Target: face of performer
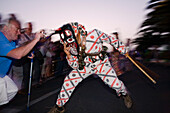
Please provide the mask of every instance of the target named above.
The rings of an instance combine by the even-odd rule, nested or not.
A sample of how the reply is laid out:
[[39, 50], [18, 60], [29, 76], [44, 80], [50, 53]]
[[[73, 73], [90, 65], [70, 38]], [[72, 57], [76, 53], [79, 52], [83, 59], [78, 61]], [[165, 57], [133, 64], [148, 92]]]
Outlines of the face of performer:
[[71, 25], [69, 24], [64, 25], [61, 29], [62, 29], [62, 33], [60, 34], [62, 42], [66, 43], [68, 48], [69, 46], [70, 48], [70, 54], [75, 55], [73, 56], [77, 56], [79, 53], [79, 45], [76, 39], [76, 37]]
[[25, 32], [27, 35], [31, 35], [32, 31], [32, 23], [30, 22], [28, 23], [27, 24], [27, 29], [26, 27]]

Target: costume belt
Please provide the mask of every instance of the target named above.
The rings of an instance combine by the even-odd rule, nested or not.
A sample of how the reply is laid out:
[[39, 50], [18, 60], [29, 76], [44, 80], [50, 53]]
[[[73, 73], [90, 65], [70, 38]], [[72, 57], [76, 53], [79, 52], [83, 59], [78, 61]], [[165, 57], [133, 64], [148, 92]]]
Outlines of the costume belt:
[[87, 56], [89, 56], [89, 57], [92, 61], [94, 63], [98, 60], [92, 57], [94, 56], [97, 56], [103, 61], [105, 57], [106, 53], [106, 48], [103, 49], [103, 51], [96, 53], [85, 53], [85, 48], [86, 50], [85, 46], [82, 46], [80, 53], [78, 62], [79, 64], [79, 69], [81, 70], [85, 68], [83, 67], [87, 64], [84, 62], [84, 58]]

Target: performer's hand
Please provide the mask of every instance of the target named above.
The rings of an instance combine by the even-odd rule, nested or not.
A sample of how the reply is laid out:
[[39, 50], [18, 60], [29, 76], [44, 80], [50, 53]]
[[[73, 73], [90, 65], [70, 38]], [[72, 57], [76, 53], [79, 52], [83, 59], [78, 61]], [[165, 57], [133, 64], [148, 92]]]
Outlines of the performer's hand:
[[125, 52], [126, 59], [129, 55], [129, 53], [128, 52], [126, 54]]
[[71, 55], [69, 51], [70, 51], [70, 47], [66, 47], [67, 43], [65, 43], [63, 42], [64, 47], [64, 51], [66, 54], [69, 60], [71, 57]]

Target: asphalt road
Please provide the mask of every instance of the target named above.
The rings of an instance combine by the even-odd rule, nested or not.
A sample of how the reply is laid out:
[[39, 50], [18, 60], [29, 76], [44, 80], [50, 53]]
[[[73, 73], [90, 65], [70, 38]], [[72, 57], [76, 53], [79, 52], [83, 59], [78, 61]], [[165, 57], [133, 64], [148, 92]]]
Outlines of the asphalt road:
[[[86, 79], [78, 85], [71, 98], [68, 102], [65, 107], [66, 109], [66, 113], [170, 113], [170, 67], [165, 66], [156, 64], [146, 64], [147, 67], [158, 74], [161, 77], [157, 78], [153, 77], [157, 82], [155, 86], [140, 70], [135, 67], [133, 71], [127, 72], [118, 78], [123, 81], [127, 88], [133, 100], [133, 106], [131, 109], [127, 109], [124, 104], [122, 99], [116, 96], [115, 91], [111, 89], [100, 80], [100, 78], [95, 78], [93, 75]], [[57, 96], [61, 88], [64, 77], [64, 75], [62, 76], [52, 78], [39, 87], [32, 87], [31, 94], [31, 99], [29, 109], [27, 109], [27, 95], [23, 95], [17, 94], [15, 98], [8, 104], [0, 107], [0, 113], [47, 113], [54, 104], [55, 104]]]

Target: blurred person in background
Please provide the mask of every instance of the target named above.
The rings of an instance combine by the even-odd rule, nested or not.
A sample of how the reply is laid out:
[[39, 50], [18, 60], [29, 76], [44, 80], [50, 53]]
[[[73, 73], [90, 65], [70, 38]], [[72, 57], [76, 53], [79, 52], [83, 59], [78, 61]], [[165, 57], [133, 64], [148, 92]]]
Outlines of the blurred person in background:
[[[40, 83], [41, 73], [41, 66], [43, 63], [43, 56], [39, 50], [40, 48], [40, 43], [38, 42], [34, 47], [26, 56], [22, 58], [23, 75], [22, 87], [21, 85], [22, 89], [22, 90], [18, 92], [22, 94], [23, 94], [27, 93], [29, 84], [30, 69], [31, 63], [31, 59], [33, 56], [33, 81], [34, 79], [37, 85]], [[19, 40], [18, 41], [18, 45], [21, 46], [22, 46], [28, 43], [33, 40], [34, 40], [35, 36], [35, 33], [32, 33], [33, 26], [31, 22], [27, 22], [26, 24], [25, 31], [21, 36]], [[30, 54], [34, 55], [30, 58]]]
[[55, 74], [56, 78], [58, 76], [64, 75], [63, 74], [64, 65], [65, 55], [63, 46], [59, 41], [54, 44], [56, 44], [56, 48], [55, 53], [56, 53], [55, 58], [53, 58], [55, 61], [54, 60], [55, 64], [55, 68], [54, 66], [55, 70]]
[[[111, 64], [115, 71], [117, 75], [118, 76], [123, 74], [124, 72], [122, 68], [123, 67], [118, 64], [120, 64], [120, 60], [124, 59], [120, 56], [123, 56], [124, 58], [124, 56], [120, 54], [120, 52], [113, 47], [113, 52], [110, 53], [111, 58], [110, 56], [110, 58]], [[111, 34], [115, 35], [116, 38], [119, 39], [118, 32], [115, 32]]]
[[0, 105], [7, 104], [16, 94], [18, 90], [17, 86], [15, 84], [12, 80], [8, 75], [9, 69], [10, 71], [11, 64], [13, 59], [20, 59], [29, 53], [37, 43], [38, 41], [39, 43], [40, 38], [43, 37], [43, 34], [39, 33], [36, 33], [35, 38], [27, 44], [20, 47], [16, 48], [16, 44], [15, 41], [18, 40], [18, 36], [21, 34], [20, 29], [21, 31], [20, 21], [17, 20], [13, 18], [10, 18], [2, 27], [1, 31], [0, 32]]
[[53, 49], [54, 45], [54, 43], [49, 41], [47, 41], [46, 46], [47, 49], [46, 54], [45, 67], [45, 71], [44, 75], [45, 73], [44, 78], [46, 79], [52, 76], [52, 59], [53, 61], [52, 57], [56, 55]]
[[2, 22], [1, 18], [2, 20], [1, 13], [0, 15], [0, 30], [2, 29], [1, 20]]
[[[124, 57], [124, 63], [125, 61], [124, 66], [125, 64], [124, 69], [125, 71], [129, 71], [133, 70], [133, 66], [131, 62], [130, 62], [128, 58]], [[131, 54], [131, 40], [132, 39], [128, 38], [126, 43], [126, 47], [128, 47], [130, 56]], [[122, 62], [121, 64], [123, 64]]]
[[1, 22], [1, 18], [2, 18], [0, 13], [0, 24]]
[[[110, 53], [110, 57], [111, 55], [110, 59], [112, 67], [114, 68], [117, 75], [118, 76], [119, 76], [126, 72], [126, 71], [130, 71], [132, 68], [132, 66], [128, 59], [124, 56], [125, 55], [120, 54], [120, 52], [113, 47], [113, 52]], [[119, 36], [118, 32], [114, 32], [111, 34], [115, 35], [115, 36], [119, 41]], [[127, 42], [126, 47], [129, 47], [130, 41], [128, 38]]]

